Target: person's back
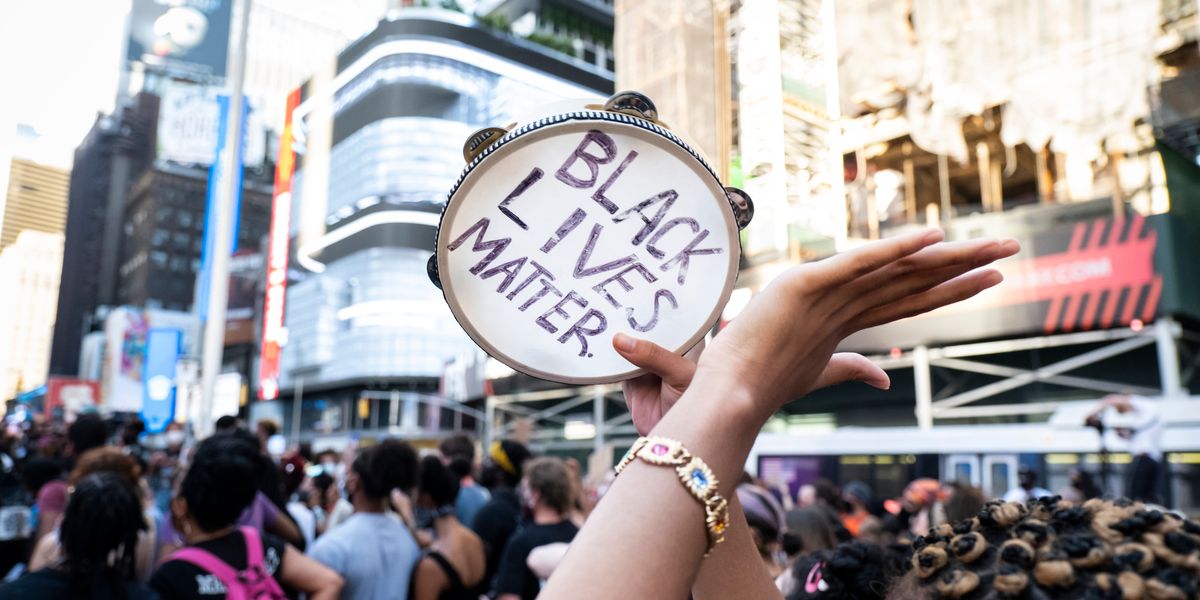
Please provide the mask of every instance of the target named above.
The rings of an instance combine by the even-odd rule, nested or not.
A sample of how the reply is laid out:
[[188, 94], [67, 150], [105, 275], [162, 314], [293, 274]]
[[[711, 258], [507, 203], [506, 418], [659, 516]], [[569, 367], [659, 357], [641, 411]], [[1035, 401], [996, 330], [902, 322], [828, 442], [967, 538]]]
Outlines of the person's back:
[[368, 600], [400, 597], [395, 590], [408, 590], [411, 571], [421, 552], [411, 533], [394, 514], [356, 512], [336, 528], [319, 537], [309, 552], [310, 556], [341, 574], [345, 581], [342, 598]]
[[411, 600], [477, 600], [486, 589], [482, 585], [486, 571], [486, 562], [483, 542], [474, 532], [461, 524], [456, 515], [455, 506], [459, 477], [443, 464], [437, 456], [426, 456], [422, 461], [420, 471], [420, 483], [416, 497], [418, 506], [437, 515], [431, 527], [435, 540], [422, 556], [415, 569], [411, 583], [410, 596]]
[[532, 522], [519, 530], [509, 541], [503, 553], [496, 576], [494, 589], [497, 600], [534, 600], [541, 589], [542, 579], [528, 566], [528, 559], [531, 552], [537, 548], [551, 544], [572, 542], [579, 529], [569, 521], [568, 514], [573, 502], [573, 493], [568, 472], [561, 460], [552, 458], [541, 458], [530, 461], [526, 468], [523, 486], [528, 492], [527, 504], [532, 508]]
[[61, 523], [62, 559], [53, 566], [38, 570], [0, 587], [0, 598], [35, 598], [39, 600], [108, 600], [112, 599], [145, 600], [158, 598], [156, 592], [134, 580], [135, 548], [138, 532], [145, 528], [140, 503], [135, 491], [114, 474], [105, 472], [84, 477], [75, 485]]
[[388, 498], [392, 490], [410, 491], [415, 484], [417, 468], [416, 452], [409, 444], [395, 440], [389, 440], [361, 451], [352, 466], [345, 484], [355, 511], [347, 520], [318, 538], [309, 552], [310, 556], [340, 574], [346, 582], [341, 598], [355, 600], [377, 600], [405, 598], [413, 568], [419, 558], [419, 549], [411, 533], [394, 514], [386, 512]]

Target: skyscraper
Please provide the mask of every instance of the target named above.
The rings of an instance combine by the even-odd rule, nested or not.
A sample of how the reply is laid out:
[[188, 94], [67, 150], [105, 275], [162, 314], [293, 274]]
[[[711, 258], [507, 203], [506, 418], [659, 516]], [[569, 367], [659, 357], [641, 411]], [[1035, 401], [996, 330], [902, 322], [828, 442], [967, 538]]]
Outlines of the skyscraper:
[[[303, 429], [331, 431], [406, 424], [416, 427], [419, 393], [435, 393], [447, 362], [479, 351], [456, 324], [439, 292], [428, 280], [425, 266], [433, 248], [434, 233], [445, 195], [463, 166], [462, 145], [472, 131], [487, 125], [504, 125], [556, 99], [596, 97], [612, 92], [611, 76], [605, 70], [530, 39], [512, 36], [494, 18], [486, 24], [462, 13], [445, 10], [405, 9], [390, 14], [376, 29], [344, 50], [326, 70], [317, 72], [305, 86], [292, 120], [303, 154], [298, 159], [288, 205], [275, 205], [273, 234], [288, 232], [295, 259], [290, 265], [284, 312], [276, 315], [266, 309], [267, 330], [285, 325], [287, 333], [280, 362], [273, 365], [265, 352], [262, 373], [279, 372], [279, 380], [262, 382], [264, 392], [275, 392], [276, 382], [286, 403], [301, 393]], [[437, 428], [437, 410], [425, 413], [424, 429]], [[274, 404], [275, 415], [285, 415], [282, 404]], [[269, 404], [258, 404], [256, 410], [272, 410]], [[406, 409], [397, 409], [401, 393]]]
[[0, 253], [0, 282], [4, 282], [5, 292], [0, 298], [0, 398], [11, 398], [17, 393], [34, 388], [45, 382], [50, 351], [50, 334], [55, 321], [55, 299], [58, 293], [63, 247], [63, 234], [27, 230], [21, 232], [13, 243], [7, 245]]
[[69, 175], [67, 170], [15, 157], [12, 162], [3, 214], [0, 218], [0, 251], [13, 244], [22, 231], [36, 231], [60, 235], [64, 230], [67, 200], [67, 191]]

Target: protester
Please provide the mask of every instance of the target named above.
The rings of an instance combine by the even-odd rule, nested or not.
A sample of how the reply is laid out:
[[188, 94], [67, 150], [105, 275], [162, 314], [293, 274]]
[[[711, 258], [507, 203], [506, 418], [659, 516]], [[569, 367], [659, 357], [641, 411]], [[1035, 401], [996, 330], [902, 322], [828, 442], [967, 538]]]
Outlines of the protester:
[[853, 538], [866, 542], [874, 543], [879, 541], [882, 526], [880, 520], [872, 514], [868, 508], [874, 501], [872, 490], [866, 483], [859, 481], [852, 481], [845, 486], [842, 491], [843, 503], [846, 509], [842, 516], [841, 522]]
[[136, 560], [134, 548], [138, 545], [138, 537], [146, 525], [142, 512], [142, 504], [133, 488], [118, 475], [110, 472], [96, 472], [75, 482], [60, 525], [61, 559], [27, 574], [13, 582], [0, 587], [0, 598], [34, 598], [40, 600], [148, 600], [158, 598], [158, 594], [135, 579], [134, 573]]
[[1068, 474], [1069, 484], [1059, 492], [1063, 499], [1073, 502], [1080, 503], [1093, 498], [1101, 497], [1103, 494], [1099, 487], [1095, 482], [1090, 473], [1078, 468], [1072, 468]]
[[1005, 598], [1104, 598], [1193, 599], [1200, 590], [1198, 551], [1200, 547], [1200, 524], [1134, 502], [1093, 500], [1074, 506], [1051, 497], [1031, 501], [1029, 506], [1013, 503], [990, 503], [978, 517], [915, 540], [911, 571], [892, 586], [888, 599], [916, 599], [992, 597]]
[[[134, 566], [136, 579], [140, 581], [148, 580], [155, 566], [156, 535], [151, 503], [144, 497], [140, 466], [133, 457], [114, 447], [101, 447], [89, 450], [80, 457], [68, 480], [69, 487], [76, 487], [84, 479], [93, 474], [106, 473], [114, 475], [129, 488], [141, 502], [143, 517], [147, 524], [138, 532]], [[53, 565], [62, 559], [61, 527], [38, 540], [29, 563], [29, 570], [36, 571]]]
[[411, 531], [397, 516], [386, 512], [388, 499], [393, 490], [411, 491], [416, 483], [418, 465], [416, 452], [408, 443], [397, 440], [388, 440], [359, 451], [346, 478], [345, 485], [355, 512], [342, 524], [319, 537], [309, 552], [312, 557], [335, 571], [345, 579], [346, 585], [341, 598], [352, 600], [378, 600], [403, 598], [409, 588], [411, 575], [419, 557], [419, 549]]
[[[102, 446], [106, 443], [108, 435], [107, 427], [102, 419], [94, 413], [80, 415], [68, 428], [67, 435], [66, 457], [68, 461], [68, 468], [73, 467], [74, 460], [88, 450]], [[37, 495], [37, 517], [38, 521], [35, 539], [40, 539], [55, 527], [67, 503], [67, 482], [61, 479], [55, 479], [42, 486]]]
[[948, 497], [944, 504], [946, 518], [948, 523], [955, 523], [978, 514], [983, 507], [987, 500], [980, 489], [967, 483], [959, 482], [953, 482], [948, 487]]
[[838, 544], [836, 529], [823, 510], [815, 506], [811, 506], [790, 511], [786, 514], [786, 522], [788, 530], [795, 543], [793, 547], [789, 548], [789, 555], [794, 557], [832, 548]]
[[466, 435], [455, 435], [443, 440], [439, 446], [439, 450], [445, 459], [450, 470], [459, 479], [458, 494], [454, 504], [458, 519], [462, 524], [471, 524], [479, 510], [490, 500], [490, 493], [474, 479], [473, 472], [475, 464], [475, 443]]
[[411, 600], [478, 600], [481, 592], [479, 585], [484, 579], [486, 564], [482, 540], [457, 519], [456, 499], [461, 497], [458, 488], [458, 475], [449, 469], [436, 456], [426, 456], [420, 463], [420, 480], [417, 496], [417, 505], [433, 511], [436, 515], [433, 525], [434, 540], [421, 556], [414, 573], [410, 595]]
[[490, 500], [480, 509], [471, 525], [472, 530], [483, 540], [487, 561], [486, 581], [490, 585], [495, 577], [502, 555], [510, 538], [517, 528], [522, 512], [522, 503], [515, 490], [522, 480], [524, 462], [529, 459], [530, 453], [524, 445], [514, 441], [505, 440], [492, 443], [489, 450], [488, 461], [485, 471], [493, 482]]
[[1159, 500], [1160, 478], [1163, 471], [1162, 460], [1165, 424], [1160, 414], [1161, 409], [1160, 402], [1141, 397], [1124, 394], [1116, 394], [1105, 397], [1092, 414], [1087, 418], [1087, 422], [1100, 430], [1102, 437], [1104, 428], [1113, 428], [1119, 437], [1128, 441], [1129, 451], [1133, 458], [1125, 470], [1125, 496], [1132, 499], [1155, 503]]
[[304, 458], [297, 452], [284, 457], [279, 467], [284, 489], [284, 494], [287, 499], [286, 507], [288, 514], [299, 529], [304, 539], [305, 547], [310, 547], [316, 537], [317, 517], [305, 502], [300, 497], [301, 493], [307, 495], [301, 489], [307, 478], [305, 471], [306, 465]]
[[215, 435], [200, 444], [171, 504], [171, 514], [176, 530], [182, 532], [188, 546], [162, 564], [149, 582], [164, 597], [174, 599], [195, 599], [224, 597], [232, 585], [254, 590], [268, 597], [281, 598], [280, 588], [304, 593], [312, 600], [336, 599], [343, 585], [337, 574], [272, 534], [237, 525], [238, 518], [256, 500], [260, 450], [239, 436]]
[[1037, 473], [1030, 467], [1023, 465], [1018, 469], [1018, 478], [1019, 486], [1009, 490], [1004, 495], [1003, 500], [1007, 502], [1025, 503], [1029, 500], [1055, 495], [1049, 490], [1037, 485], [1038, 479]]
[[771, 578], [776, 577], [786, 569], [786, 558], [783, 554], [783, 538], [788, 529], [783, 509], [771, 493], [744, 475], [743, 482], [737, 487], [736, 494], [752, 534], [757, 551]]
[[572, 490], [569, 472], [561, 459], [546, 457], [531, 460], [525, 467], [521, 486], [524, 503], [531, 513], [530, 523], [518, 531], [508, 542], [505, 548], [497, 571], [494, 592], [498, 600], [535, 600], [541, 588], [541, 581], [529, 568], [527, 560], [531, 551], [541, 546], [556, 543], [570, 543], [579, 529], [568, 518], [573, 505]]
[[[682, 367], [686, 360], [660, 348], [639, 356], [639, 347], [655, 348], [653, 344], [617, 334], [612, 346], [633, 364], [668, 381], [681, 379], [686, 390], [672, 402], [645, 399], [654, 404], [631, 409], [637, 429], [653, 435], [643, 454], [627, 462], [542, 592], [543, 600], [578, 598], [584, 590], [587, 598], [683, 598], [691, 591], [696, 597], [779, 597], [756, 555], [748, 549], [748, 532], [736, 518], [727, 519], [715, 491], [729, 495], [762, 425], [784, 405], [819, 387], [859, 379], [881, 388], [889, 386], [886, 373], [862, 356], [832, 353], [847, 335], [970, 297], [1002, 280], [998, 272], [977, 268], [1016, 252], [1019, 244], [983, 239], [939, 245], [941, 233], [925, 231], [866, 245], [826, 260], [803, 264], [784, 273], [754, 297], [740, 315], [721, 330], [694, 367]], [[637, 415], [661, 415], [657, 422], [647, 423]]]

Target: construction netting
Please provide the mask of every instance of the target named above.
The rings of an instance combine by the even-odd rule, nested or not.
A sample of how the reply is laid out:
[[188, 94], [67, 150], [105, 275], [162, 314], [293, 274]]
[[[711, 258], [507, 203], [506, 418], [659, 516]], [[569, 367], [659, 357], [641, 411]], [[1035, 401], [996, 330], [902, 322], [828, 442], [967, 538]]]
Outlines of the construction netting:
[[1157, 78], [1156, 53], [1160, 3], [1156, 0], [841, 0], [837, 2], [839, 77], [843, 115], [849, 117], [890, 107], [902, 110], [914, 143], [925, 150], [966, 162], [969, 156], [961, 127], [964, 117], [982, 114], [987, 107], [1003, 106], [1001, 140], [1010, 147], [1023, 142], [1034, 148], [1094, 157], [1103, 151], [1135, 150], [1134, 122], [1149, 115], [1148, 88]]

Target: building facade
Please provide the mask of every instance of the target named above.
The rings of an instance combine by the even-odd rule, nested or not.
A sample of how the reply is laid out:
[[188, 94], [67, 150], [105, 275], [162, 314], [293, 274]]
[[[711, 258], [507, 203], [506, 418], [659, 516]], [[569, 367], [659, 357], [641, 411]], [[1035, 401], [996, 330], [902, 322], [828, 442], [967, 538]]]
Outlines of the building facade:
[[21, 392], [33, 389], [45, 383], [50, 352], [51, 331], [55, 323], [55, 300], [58, 294], [60, 273], [62, 265], [63, 234], [28, 230], [20, 233], [15, 241], [0, 251], [0, 281], [4, 282], [6, 292], [0, 300], [0, 398], [11, 398]]
[[413, 434], [437, 428], [443, 413], [417, 407], [431, 405], [448, 363], [480, 352], [455, 322], [439, 290], [429, 282], [425, 265], [433, 249], [434, 233], [445, 196], [462, 167], [462, 145], [472, 131], [488, 125], [506, 124], [554, 99], [595, 97], [611, 93], [612, 80], [602, 69], [563, 58], [558, 52], [493, 29], [462, 13], [444, 10], [406, 9], [393, 12], [376, 29], [344, 50], [327, 71], [315, 73], [292, 117], [302, 155], [298, 158], [290, 205], [290, 245], [293, 250], [283, 323], [287, 332], [279, 371], [282, 403], [260, 402], [254, 408], [264, 414], [292, 415], [291, 400], [302, 399], [297, 428], [309, 434], [403, 426]]
[[64, 231], [69, 174], [67, 170], [45, 165], [19, 158], [12, 159], [3, 215], [0, 219], [0, 251], [14, 243], [22, 231], [36, 231], [60, 235]]

